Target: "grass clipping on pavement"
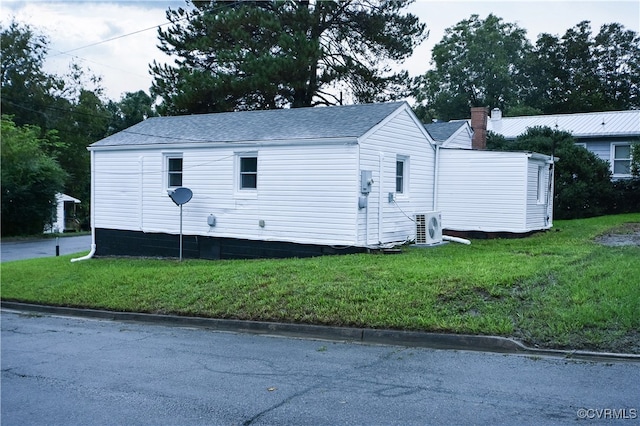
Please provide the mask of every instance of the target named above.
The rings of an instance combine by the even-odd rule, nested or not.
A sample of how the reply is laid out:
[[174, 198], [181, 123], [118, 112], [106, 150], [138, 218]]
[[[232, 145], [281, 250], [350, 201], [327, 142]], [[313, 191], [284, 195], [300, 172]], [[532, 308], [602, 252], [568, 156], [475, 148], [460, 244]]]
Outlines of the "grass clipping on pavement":
[[470, 246], [452, 243], [427, 249], [408, 246], [396, 255], [364, 254], [281, 260], [238, 260], [220, 261], [122, 258], [97, 258], [72, 264], [68, 256], [3, 263], [1, 297], [5, 300], [64, 306], [165, 314], [237, 319], [508, 336], [539, 347], [565, 348], [640, 353], [640, 247], [636, 245], [611, 247], [597, 243], [596, 238], [626, 224], [640, 222], [640, 213], [569, 221], [557, 221], [552, 230], [521, 239], [474, 240]]

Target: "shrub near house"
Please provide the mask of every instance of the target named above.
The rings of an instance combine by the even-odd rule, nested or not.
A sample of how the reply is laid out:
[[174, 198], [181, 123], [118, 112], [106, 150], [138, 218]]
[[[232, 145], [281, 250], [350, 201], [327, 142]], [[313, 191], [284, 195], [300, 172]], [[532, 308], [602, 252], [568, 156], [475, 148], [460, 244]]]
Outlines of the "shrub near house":
[[513, 141], [507, 141], [504, 137], [490, 132], [487, 142], [487, 148], [491, 150], [518, 150], [539, 152], [559, 158], [555, 171], [555, 185], [554, 216], [558, 219], [569, 219], [596, 216], [605, 214], [610, 211], [614, 205], [615, 195], [609, 164], [584, 148], [575, 144], [575, 140], [569, 132], [554, 130], [548, 127], [534, 127], [527, 130]]

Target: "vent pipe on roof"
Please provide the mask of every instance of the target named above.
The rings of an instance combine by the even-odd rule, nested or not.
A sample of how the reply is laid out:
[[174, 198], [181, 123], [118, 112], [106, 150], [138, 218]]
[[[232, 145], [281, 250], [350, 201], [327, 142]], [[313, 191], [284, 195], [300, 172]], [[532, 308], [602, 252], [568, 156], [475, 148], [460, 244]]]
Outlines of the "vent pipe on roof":
[[502, 118], [502, 111], [498, 108], [493, 108], [491, 111], [491, 115], [490, 117], [492, 122], [495, 121], [500, 121]]

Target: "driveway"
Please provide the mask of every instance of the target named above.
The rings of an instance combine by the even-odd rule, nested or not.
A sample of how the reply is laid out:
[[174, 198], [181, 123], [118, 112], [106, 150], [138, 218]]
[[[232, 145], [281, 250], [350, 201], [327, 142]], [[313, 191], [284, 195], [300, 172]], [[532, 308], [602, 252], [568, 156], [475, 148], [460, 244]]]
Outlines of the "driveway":
[[0, 258], [1, 262], [20, 260], [26, 259], [56, 256], [56, 245], [58, 245], [60, 255], [64, 255], [78, 253], [86, 254], [90, 249], [91, 243], [91, 235], [84, 235], [80, 236], [73, 236], [47, 239], [10, 242], [2, 242], [0, 245]]
[[510, 425], [518, 424], [553, 425], [571, 424], [585, 420], [587, 424], [637, 424], [640, 413], [638, 394], [640, 368], [634, 362], [589, 362], [558, 358], [359, 344], [217, 332], [205, 329], [184, 328], [126, 322], [72, 318], [2, 310], [1, 361], [1, 416], [3, 425], [59, 424], [70, 425], [343, 425], [458, 425], [477, 424]]

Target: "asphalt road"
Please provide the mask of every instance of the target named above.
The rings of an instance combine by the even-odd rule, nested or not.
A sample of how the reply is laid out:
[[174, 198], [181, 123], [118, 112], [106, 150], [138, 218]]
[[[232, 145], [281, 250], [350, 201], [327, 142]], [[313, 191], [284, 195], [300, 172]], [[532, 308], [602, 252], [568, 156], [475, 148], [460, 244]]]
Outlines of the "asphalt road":
[[81, 253], [83, 255], [89, 252], [91, 244], [91, 235], [84, 235], [80, 236], [67, 236], [56, 239], [55, 238], [49, 239], [8, 242], [3, 242], [0, 246], [0, 258], [2, 262], [35, 258], [56, 256], [56, 245], [58, 245], [60, 255], [64, 255], [76, 253]]
[[298, 425], [531, 424], [540, 425], [577, 423], [583, 417], [592, 425], [605, 421], [626, 425], [640, 423], [640, 369], [638, 363], [576, 361], [559, 358], [354, 344], [219, 332], [209, 330], [112, 321], [25, 314], [4, 310], [2, 314], [1, 383], [1, 416], [3, 425], [63, 424], [68, 425]]

